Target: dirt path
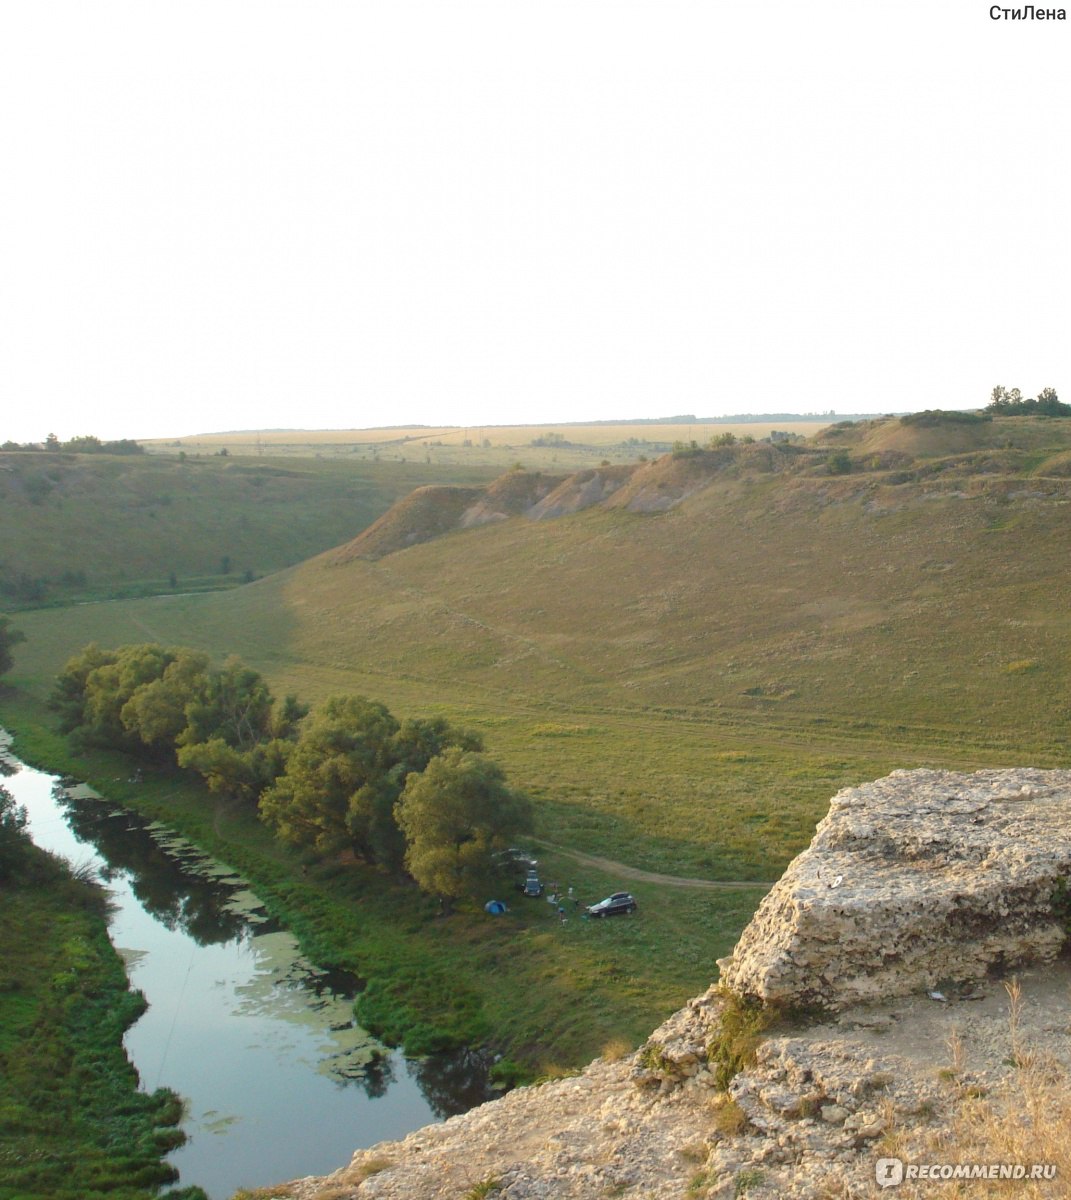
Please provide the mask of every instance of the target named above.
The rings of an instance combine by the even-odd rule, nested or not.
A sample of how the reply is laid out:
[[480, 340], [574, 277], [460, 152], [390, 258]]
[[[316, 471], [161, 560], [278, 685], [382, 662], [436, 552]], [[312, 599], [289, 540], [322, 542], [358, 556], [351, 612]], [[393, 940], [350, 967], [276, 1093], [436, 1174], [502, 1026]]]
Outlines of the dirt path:
[[619, 875], [626, 879], [675, 887], [694, 888], [710, 890], [719, 889], [756, 889], [767, 890], [773, 886], [772, 882], [750, 881], [716, 881], [707, 879], [680, 877], [644, 871], [616, 861], [571, 850], [543, 839], [532, 837], [527, 839], [553, 850], [579, 863]]

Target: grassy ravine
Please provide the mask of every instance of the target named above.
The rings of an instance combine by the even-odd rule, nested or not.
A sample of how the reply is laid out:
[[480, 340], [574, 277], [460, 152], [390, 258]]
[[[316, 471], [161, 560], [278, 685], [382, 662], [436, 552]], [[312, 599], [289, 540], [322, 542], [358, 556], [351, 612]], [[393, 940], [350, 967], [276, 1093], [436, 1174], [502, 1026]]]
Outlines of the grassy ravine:
[[[109, 941], [103, 911], [104, 895], [97, 887], [77, 880], [56, 860], [31, 846], [25, 879], [0, 886], [0, 1200], [148, 1200], [176, 1176], [161, 1157], [183, 1139], [176, 1126], [181, 1116], [181, 1101], [165, 1088], [150, 1094], [138, 1091], [138, 1078], [121, 1045], [124, 1031], [140, 1015], [145, 1001], [128, 987], [122, 962]], [[169, 1193], [174, 1199], [203, 1200], [202, 1190], [190, 1187]]]
[[[308, 863], [273, 839], [251, 812], [219, 801], [189, 775], [147, 772], [142, 784], [130, 785], [130, 763], [121, 756], [103, 751], [77, 752], [51, 728], [50, 715], [22, 693], [0, 692], [0, 723], [16, 734], [15, 752], [26, 761], [87, 780], [112, 799], [169, 824], [248, 877], [271, 911], [292, 929], [315, 962], [350, 969], [367, 982], [357, 1013], [370, 1030], [414, 1053], [467, 1044], [490, 1044], [506, 1056], [505, 1076], [526, 1078], [580, 1066], [616, 1038], [636, 1046], [661, 1019], [710, 983], [716, 957], [729, 951], [764, 889], [719, 893], [643, 886], [643, 911], [638, 918], [586, 923], [575, 914], [562, 926], [550, 904], [505, 893], [510, 913], [494, 919], [475, 907], [438, 919], [435, 902], [412, 887], [351, 863]], [[541, 853], [545, 877], [575, 887], [577, 898], [590, 903], [621, 883], [608, 874]]]
[[397, 500], [421, 484], [487, 482], [495, 473], [490, 467], [428, 463], [321, 460], [309, 449], [307, 458], [268, 461], [258, 458], [147, 455], [122, 456], [0, 451], [0, 610], [78, 601], [223, 589], [281, 569], [355, 536]]
[[[36, 739], [49, 727], [42, 704], [66, 658], [93, 639], [105, 647], [150, 640], [239, 656], [266, 675], [277, 695], [292, 691], [308, 702], [346, 691], [382, 699], [397, 716], [443, 716], [483, 734], [488, 751], [535, 801], [537, 835], [549, 842], [668, 875], [770, 881], [807, 845], [834, 792], [904, 767], [1066, 766], [1071, 633], [1071, 523], [1071, 422], [1008, 418], [977, 426], [918, 428], [887, 420], [830, 430], [770, 472], [742, 459], [666, 513], [594, 508], [553, 521], [515, 519], [456, 532], [369, 563], [326, 554], [232, 592], [21, 613], [16, 624], [28, 637], [7, 680], [20, 690], [0, 703], [0, 719]], [[248, 873], [318, 955], [373, 979], [365, 1006], [418, 1043], [430, 1030], [489, 1034], [512, 1058], [576, 1066], [614, 1036], [634, 1044], [687, 998], [706, 987], [762, 893], [675, 889], [577, 869], [545, 852], [546, 871], [590, 900], [626, 885], [641, 901], [637, 919], [558, 927], [545, 904], [514, 902], [515, 913], [500, 923], [470, 912], [442, 922], [420, 895], [349, 867], [302, 867], [247, 815], [217, 808], [200, 793], [161, 778], [137, 800]], [[127, 767], [85, 758], [68, 768], [122, 799]], [[57, 767], [66, 748], [47, 738], [35, 760]], [[849, 453], [851, 472], [830, 474], [826, 460], [834, 448]], [[681, 464], [666, 458], [667, 482]]]

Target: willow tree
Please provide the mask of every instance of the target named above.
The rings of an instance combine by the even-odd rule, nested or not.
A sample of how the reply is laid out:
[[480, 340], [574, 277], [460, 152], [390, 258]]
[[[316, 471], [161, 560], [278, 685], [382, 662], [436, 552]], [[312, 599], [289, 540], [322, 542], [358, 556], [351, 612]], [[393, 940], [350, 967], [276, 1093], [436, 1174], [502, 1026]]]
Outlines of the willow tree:
[[260, 797], [260, 815], [281, 839], [295, 845], [308, 845], [322, 853], [336, 852], [353, 844], [350, 817], [351, 799], [365, 787], [376, 785], [390, 767], [390, 744], [400, 725], [383, 704], [358, 696], [332, 696], [306, 723], [289, 757], [286, 772]]
[[531, 829], [532, 814], [529, 799], [507, 787], [501, 767], [483, 755], [453, 747], [431, 761], [422, 773], [410, 775], [396, 809], [397, 820], [406, 840], [405, 867], [423, 890], [447, 900], [480, 895], [495, 879], [493, 854], [507, 847], [516, 836]]

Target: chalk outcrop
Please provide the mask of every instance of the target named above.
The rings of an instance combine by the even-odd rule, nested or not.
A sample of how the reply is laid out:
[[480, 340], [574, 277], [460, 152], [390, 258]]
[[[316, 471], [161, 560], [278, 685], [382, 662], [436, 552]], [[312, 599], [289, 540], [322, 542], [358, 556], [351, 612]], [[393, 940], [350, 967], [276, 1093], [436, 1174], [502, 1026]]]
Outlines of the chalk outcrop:
[[656, 514], [670, 510], [726, 473], [764, 474], [789, 468], [791, 460], [769, 445], [744, 445], [689, 452], [682, 458], [668, 453], [651, 462], [610, 465], [584, 469], [566, 476], [513, 470], [485, 487], [424, 486], [399, 501], [353, 540], [334, 552], [333, 561], [340, 565], [356, 559], [374, 560], [460, 530], [522, 517], [535, 521], [550, 520], [570, 516], [596, 506], [620, 509], [636, 514]]
[[1071, 771], [995, 770], [970, 774], [917, 770], [895, 772], [884, 779], [837, 793], [808, 850], [798, 856], [766, 898], [729, 958], [720, 962], [722, 983], [732, 991], [787, 1006], [836, 1008], [972, 979], [1028, 961], [1052, 959], [1064, 945], [1066, 915], [1053, 912], [1053, 898], [1071, 873]]
[[[899, 1153], [926, 1152], [969, 1095], [997, 1095], [1027, 1045], [1049, 1055], [1049, 1074], [1071, 1071], [1067, 1001], [1071, 973], [1066, 958], [1054, 961], [1067, 939], [1067, 877], [1071, 872], [1071, 772], [1024, 769], [963, 774], [906, 770], [836, 795], [809, 848], [792, 863], [721, 966], [721, 982], [668, 1019], [638, 1052], [617, 1062], [598, 1060], [577, 1077], [517, 1091], [459, 1117], [358, 1153], [351, 1164], [328, 1178], [296, 1181], [273, 1194], [308, 1200], [434, 1200], [486, 1193], [507, 1200], [594, 1200], [611, 1194], [644, 1199], [679, 1197], [868, 1196], [875, 1193], [875, 1163], [894, 1141]], [[718, 1077], [731, 1014], [760, 1009], [779, 1014], [751, 1060], [722, 1090]], [[1023, 996], [1009, 1022], [1010, 996], [1000, 975], [1013, 969], [1024, 978]]]

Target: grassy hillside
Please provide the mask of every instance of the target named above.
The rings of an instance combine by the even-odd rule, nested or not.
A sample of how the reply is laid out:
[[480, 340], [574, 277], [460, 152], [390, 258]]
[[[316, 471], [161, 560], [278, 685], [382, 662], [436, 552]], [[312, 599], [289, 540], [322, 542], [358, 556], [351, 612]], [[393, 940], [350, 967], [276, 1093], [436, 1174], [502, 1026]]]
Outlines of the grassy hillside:
[[81, 455], [24, 451], [0, 454], [0, 606], [11, 608], [42, 601], [222, 586], [288, 566], [355, 535], [416, 486], [436, 482], [463, 483], [487, 480], [489, 470], [413, 463], [344, 462], [312, 458], [265, 461], [257, 458]]
[[[625, 849], [641, 864], [718, 868], [768, 879], [805, 841], [831, 790], [899, 764], [1059, 760], [1066, 748], [1065, 687], [1071, 617], [1062, 599], [1071, 583], [1066, 479], [953, 462], [939, 471], [940, 455], [881, 471], [858, 468], [872, 449], [862, 439], [897, 431], [890, 422], [851, 432], [857, 470], [832, 476], [822, 445], [788, 456], [785, 471], [746, 467], [756, 447], [741, 447], [741, 468], [727, 471], [719, 456], [706, 484], [667, 512], [645, 515], [602, 506], [555, 520], [510, 519], [454, 533], [371, 562], [330, 553], [231, 594], [90, 607], [71, 615], [26, 614], [15, 679], [40, 692], [67, 654], [91, 638], [110, 644], [149, 637], [243, 654], [282, 686], [314, 699], [339, 690], [365, 690], [406, 711], [445, 711], [481, 726], [516, 778], [540, 798], [547, 830], [566, 831], [580, 846]], [[1034, 455], [1043, 462], [1067, 450], [1068, 424], [1011, 418], [978, 428], [996, 445], [1044, 436]]]
[[[1071, 422], [1007, 418], [961, 430], [912, 428], [891, 420], [831, 430], [806, 446], [754, 446], [664, 458], [626, 476], [628, 500], [673, 490], [674, 506], [659, 512], [606, 501], [557, 519], [514, 517], [447, 533], [372, 561], [333, 551], [236, 591], [21, 614], [17, 623], [27, 634], [10, 679], [31, 700], [42, 697], [66, 656], [92, 638], [106, 645], [149, 639], [239, 653], [284, 689], [314, 700], [339, 691], [364, 691], [406, 714], [442, 714], [483, 731], [489, 750], [537, 800], [538, 837], [652, 871], [717, 879], [770, 880], [807, 842], [833, 791], [903, 766], [1066, 765], [1071, 631], [1071, 484], [1063, 467], [1071, 453]], [[630, 1027], [657, 1018], [714, 972], [714, 943], [685, 938], [671, 890], [635, 884], [649, 904], [640, 955], [655, 954], [663, 988]], [[748, 916], [737, 897], [723, 894], [703, 918], [725, 943]], [[596, 974], [585, 986], [612, 1000], [619, 984]], [[608, 888], [623, 881], [610, 870], [597, 881]]]

